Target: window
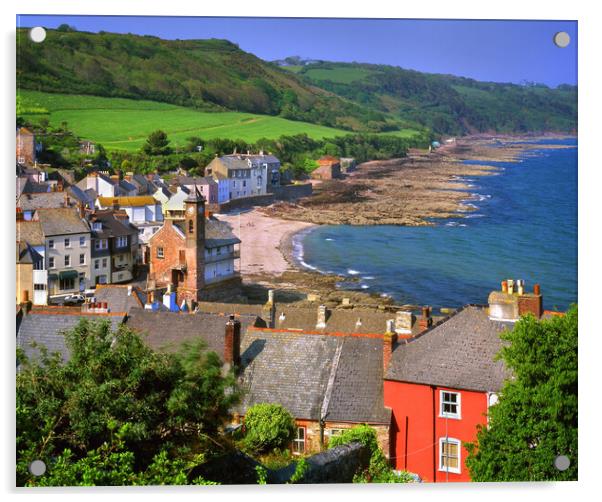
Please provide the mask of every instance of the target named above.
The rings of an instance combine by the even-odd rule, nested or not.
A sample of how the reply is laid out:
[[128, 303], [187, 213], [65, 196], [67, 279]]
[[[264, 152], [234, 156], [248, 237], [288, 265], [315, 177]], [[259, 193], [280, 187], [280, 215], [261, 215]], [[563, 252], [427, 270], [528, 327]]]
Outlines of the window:
[[54, 249], [54, 241], [53, 239], [49, 239], [48, 242], [48, 248], [50, 249]]
[[188, 233], [192, 234], [194, 231], [194, 224], [193, 220], [188, 220]]
[[440, 391], [440, 417], [452, 418], [459, 419], [461, 418], [461, 401], [459, 393], [444, 391]]
[[99, 239], [95, 241], [95, 249], [98, 250], [108, 249], [108, 240], [106, 239]]
[[159, 259], [163, 259], [164, 257], [164, 251], [163, 247], [157, 247], [156, 253], [156, 257]]
[[79, 239], [79, 243], [80, 247], [85, 247], [86, 243], [86, 241], [85, 236], [80, 236]]
[[105, 268], [107, 267], [107, 258], [103, 258], [102, 261], [102, 267]]
[[93, 222], [92, 225], [92, 230], [97, 231], [102, 231], [102, 222]]
[[79, 257], [79, 264], [81, 265], [85, 265], [85, 254], [80, 254]]
[[94, 267], [97, 271], [99, 269], [100, 265], [100, 259], [99, 261], [98, 259], [94, 261]]
[[64, 266], [66, 267], [70, 266], [70, 255], [65, 255], [64, 260]]
[[306, 427], [297, 427], [293, 441], [293, 453], [301, 454], [305, 452], [305, 445]]
[[243, 187], [246, 187], [246, 180], [243, 180]]
[[33, 270], [44, 270], [44, 263], [43, 259], [42, 259], [33, 263]]
[[67, 248], [71, 247], [70, 238], [65, 238], [64, 241], [64, 246]]
[[121, 236], [116, 238], [116, 247], [120, 248], [128, 246], [127, 245], [127, 236]]
[[459, 440], [451, 438], [441, 438], [439, 446], [439, 470], [441, 471], [455, 473], [459, 474], [461, 471], [461, 444]]
[[329, 432], [330, 437], [333, 437], [341, 435], [343, 433], [343, 429], [330, 429]]
[[48, 267], [50, 268], [54, 268], [55, 266], [55, 258], [53, 257], [49, 257], [48, 260]]
[[34, 290], [37, 291], [45, 291], [46, 289], [46, 285], [44, 284], [34, 284]]
[[60, 279], [60, 284], [59, 286], [61, 290], [71, 290], [75, 288], [75, 285], [74, 278], [63, 278], [65, 279]]

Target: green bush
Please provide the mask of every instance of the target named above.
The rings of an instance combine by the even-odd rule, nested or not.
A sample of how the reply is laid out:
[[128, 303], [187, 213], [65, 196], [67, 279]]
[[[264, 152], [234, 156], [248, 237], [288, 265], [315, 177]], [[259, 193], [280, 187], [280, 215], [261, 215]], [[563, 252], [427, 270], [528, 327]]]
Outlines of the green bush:
[[290, 413], [281, 405], [275, 404], [260, 403], [255, 405], [248, 409], [244, 421], [246, 432], [244, 440], [244, 445], [245, 449], [258, 453], [265, 452], [273, 449], [287, 446], [293, 438], [294, 428], [294, 420]]
[[345, 431], [340, 435], [332, 437], [329, 442], [329, 449], [345, 444], [355, 442], [359, 442], [369, 449], [371, 456], [369, 465], [367, 469], [356, 474], [354, 478], [354, 482], [359, 483], [407, 483], [412, 481], [413, 479], [409, 473], [404, 472], [397, 474], [390, 466], [386, 458], [378, 445], [376, 433], [374, 429], [367, 425], [363, 424], [354, 427]]

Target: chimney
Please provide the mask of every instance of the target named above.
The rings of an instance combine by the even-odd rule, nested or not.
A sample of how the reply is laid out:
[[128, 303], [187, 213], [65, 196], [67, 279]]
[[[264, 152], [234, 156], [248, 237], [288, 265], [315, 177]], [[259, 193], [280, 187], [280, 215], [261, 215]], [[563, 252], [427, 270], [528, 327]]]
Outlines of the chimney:
[[397, 334], [394, 330], [395, 322], [396, 321], [391, 319], [386, 321], [386, 331], [383, 337], [383, 371], [386, 373], [388, 366], [390, 362], [395, 345], [397, 341]]
[[130, 284], [129, 286], [128, 284], [127, 291], [128, 296], [131, 296], [132, 294], [133, 288]]
[[269, 289], [268, 292], [268, 299], [266, 303], [262, 309], [262, 316], [263, 316], [268, 328], [275, 328], [275, 319], [276, 309], [274, 299], [274, 289]]
[[[540, 318], [543, 312], [543, 303], [540, 288], [537, 283], [534, 287], [533, 293], [525, 293], [525, 280], [519, 280], [515, 281], [510, 279], [502, 282], [502, 291], [495, 291], [491, 292], [488, 299], [489, 307], [489, 318], [493, 320], [502, 321], [516, 321], [523, 315], [529, 313], [533, 314], [536, 318]], [[507, 290], [504, 290], [503, 285], [506, 281], [508, 285]], [[514, 287], [516, 283], [516, 292]]]
[[20, 207], [16, 207], [16, 221], [23, 221], [24, 219], [24, 217], [22, 209]]
[[70, 207], [70, 198], [68, 194], [66, 193], [65, 192], [64, 199], [64, 204], [66, 208]]
[[421, 330], [422, 331], [427, 329], [432, 326], [432, 316], [431, 318], [432, 308], [429, 306], [423, 306], [422, 309], [422, 315], [419, 321], [419, 326]]
[[543, 313], [543, 300], [539, 284], [534, 284], [533, 294], [523, 294], [518, 297], [518, 311], [519, 317], [530, 313], [535, 316], [535, 318], [539, 319]]
[[115, 211], [119, 210], [119, 199], [115, 198], [114, 198], [112, 202], [112, 206]]
[[415, 320], [415, 316], [409, 311], [396, 311], [396, 317], [394, 321], [394, 331], [398, 334], [407, 334], [411, 333]]
[[503, 293], [508, 293], [508, 284], [506, 280], [505, 280], [501, 282], [501, 289]]
[[21, 296], [21, 303], [25, 304], [29, 302], [29, 290], [23, 290]]
[[240, 366], [240, 330], [241, 326], [240, 321], [235, 319], [234, 315], [230, 315], [225, 330], [224, 357], [224, 363], [230, 368], [235, 368]]
[[325, 305], [320, 305], [318, 308], [318, 312], [317, 319], [316, 328], [321, 329], [325, 328], [326, 326], [327, 314], [327, 309]]
[[62, 181], [58, 181], [56, 188], [56, 191], [61, 192], [63, 191], [63, 183]]

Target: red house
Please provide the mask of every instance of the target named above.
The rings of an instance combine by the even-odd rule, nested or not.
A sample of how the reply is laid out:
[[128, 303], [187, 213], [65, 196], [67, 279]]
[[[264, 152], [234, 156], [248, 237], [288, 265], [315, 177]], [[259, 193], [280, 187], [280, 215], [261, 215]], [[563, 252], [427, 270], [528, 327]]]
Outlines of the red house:
[[501, 331], [512, 328], [514, 322], [529, 311], [539, 318], [542, 313], [542, 299], [537, 285], [533, 294], [520, 294], [507, 290], [492, 292], [489, 297], [489, 307], [469, 305], [457, 311], [454, 315], [414, 337], [396, 344], [385, 374], [384, 391], [384, 404], [392, 410], [391, 433], [392, 437], [390, 457], [395, 468], [416, 473], [426, 482], [471, 481], [465, 463], [467, 452], [462, 443], [476, 440], [477, 425], [487, 423], [487, 409], [497, 401], [497, 395], [509, 374], [500, 360], [494, 360], [502, 345], [499, 335]]

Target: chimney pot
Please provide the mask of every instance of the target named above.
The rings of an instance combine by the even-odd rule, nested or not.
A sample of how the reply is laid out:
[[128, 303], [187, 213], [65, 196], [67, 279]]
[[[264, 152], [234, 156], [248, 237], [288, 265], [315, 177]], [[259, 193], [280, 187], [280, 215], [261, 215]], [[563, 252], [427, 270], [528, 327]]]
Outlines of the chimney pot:
[[272, 289], [268, 290], [268, 303], [274, 303], [274, 291], [275, 290]]
[[316, 328], [325, 328], [326, 326], [327, 310], [325, 305], [320, 305], [318, 308], [318, 314]]
[[512, 279], [508, 279], [507, 282], [508, 288], [508, 292], [509, 294], [513, 294], [514, 292], [514, 280]]
[[501, 282], [501, 288], [503, 293], [507, 293], [508, 291], [508, 284], [505, 280]]
[[423, 306], [422, 309], [422, 317], [420, 318], [419, 325], [422, 331], [432, 326], [432, 321], [431, 312], [432, 310], [430, 306]]
[[[389, 364], [391, 359], [394, 346], [397, 341], [397, 333], [387, 331], [383, 336], [383, 369], [385, 373], [387, 369]], [[387, 321], [387, 325], [393, 320]]]
[[394, 331], [399, 334], [406, 333], [404, 334], [411, 333], [415, 320], [414, 315], [409, 311], [398, 311], [395, 318], [394, 323], [395, 328]]
[[519, 296], [522, 296], [524, 293], [524, 280], [520, 279], [516, 281], [517, 283], [517, 292]]
[[540, 286], [539, 284], [535, 284], [533, 290], [533, 294], [537, 295], [541, 295]]

